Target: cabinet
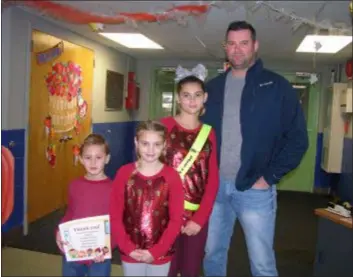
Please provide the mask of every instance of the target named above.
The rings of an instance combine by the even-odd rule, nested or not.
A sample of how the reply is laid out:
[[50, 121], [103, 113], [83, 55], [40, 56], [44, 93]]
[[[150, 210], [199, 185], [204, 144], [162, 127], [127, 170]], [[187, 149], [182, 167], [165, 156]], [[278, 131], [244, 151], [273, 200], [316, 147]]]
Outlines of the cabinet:
[[315, 261], [314, 266], [314, 276], [325, 276], [329, 277], [336, 276], [353, 276], [353, 262], [352, 264], [353, 256], [352, 223], [345, 222], [343, 217], [331, 213], [323, 209], [318, 209], [314, 211], [318, 218], [318, 230]]

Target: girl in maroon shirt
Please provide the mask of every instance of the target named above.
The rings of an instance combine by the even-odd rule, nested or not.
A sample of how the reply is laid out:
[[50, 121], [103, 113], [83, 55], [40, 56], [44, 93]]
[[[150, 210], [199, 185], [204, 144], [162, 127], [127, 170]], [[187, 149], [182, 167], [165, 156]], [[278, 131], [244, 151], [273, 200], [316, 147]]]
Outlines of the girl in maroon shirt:
[[[191, 210], [185, 205], [184, 218], [184, 224], [181, 230], [181, 234], [176, 243], [176, 253], [172, 261], [169, 276], [177, 276], [179, 272], [181, 275], [190, 277], [199, 276], [201, 268], [207, 236], [208, 224], [208, 220], [217, 194], [219, 183], [216, 142], [215, 132], [212, 128], [208, 138], [193, 164], [183, 178], [184, 198], [185, 202], [196, 204]], [[166, 158], [169, 165], [175, 168], [179, 166], [190, 150], [202, 126], [199, 117], [204, 111], [204, 104], [207, 99], [207, 95], [203, 81], [206, 76], [207, 71], [202, 65], [198, 65], [194, 70], [195, 76], [189, 73], [184, 69], [178, 66], [177, 73], [177, 96], [178, 112], [176, 116], [163, 118], [161, 121], [168, 129]]]
[[[112, 182], [105, 174], [104, 169], [110, 158], [110, 153], [109, 148], [104, 138], [97, 134], [90, 134], [84, 141], [81, 147], [79, 159], [81, 163], [84, 167], [86, 172], [85, 176], [74, 180], [69, 186], [69, 191], [68, 204], [66, 212], [60, 223], [83, 218], [109, 214], [109, 204]], [[94, 261], [69, 262], [63, 256], [62, 276], [110, 276], [111, 270], [111, 259], [104, 260], [103, 255], [95, 258]], [[59, 248], [63, 253], [63, 241], [57, 229], [56, 236], [56, 241]]]
[[165, 138], [166, 130], [164, 126], [157, 122], [147, 121], [140, 123], [137, 129], [135, 141], [136, 151], [138, 158], [137, 162], [122, 166], [118, 171], [113, 184], [110, 213], [112, 234], [112, 239], [116, 241], [121, 253], [122, 265], [125, 276], [167, 276], [174, 251], [173, 245], [182, 225], [183, 205], [183, 191], [181, 178], [175, 170], [163, 163], [163, 155], [165, 148]]

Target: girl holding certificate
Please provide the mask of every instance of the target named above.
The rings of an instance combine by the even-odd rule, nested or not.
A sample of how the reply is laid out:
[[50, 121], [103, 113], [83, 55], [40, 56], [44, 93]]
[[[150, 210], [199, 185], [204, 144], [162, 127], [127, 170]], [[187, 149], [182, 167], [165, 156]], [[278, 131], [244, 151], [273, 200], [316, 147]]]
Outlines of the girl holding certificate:
[[125, 276], [167, 276], [170, 268], [170, 262], [174, 253], [173, 244], [180, 231], [182, 225], [183, 205], [183, 191], [181, 178], [173, 168], [165, 164], [164, 160], [166, 128], [159, 122], [148, 121], [138, 124], [135, 140], [136, 151], [138, 158], [137, 162], [124, 165], [118, 170], [113, 184], [110, 213], [112, 238], [117, 244], [121, 253], [122, 265]]
[[208, 125], [201, 123], [199, 118], [204, 112], [204, 104], [207, 99], [207, 94], [205, 90], [204, 80], [207, 74], [206, 68], [202, 65], [198, 65], [191, 72], [179, 66], [176, 71], [178, 114], [174, 117], [166, 117], [161, 120], [168, 130], [167, 139], [167, 149], [166, 156], [167, 164], [175, 168], [183, 179], [184, 197], [184, 222], [181, 232], [181, 236], [177, 239], [176, 246], [176, 253], [173, 258], [169, 274], [169, 276], [177, 276], [179, 272], [181, 275], [190, 277], [199, 276], [204, 255], [208, 226], [208, 222], [218, 190], [219, 180], [217, 157], [217, 149], [216, 138], [214, 130]]

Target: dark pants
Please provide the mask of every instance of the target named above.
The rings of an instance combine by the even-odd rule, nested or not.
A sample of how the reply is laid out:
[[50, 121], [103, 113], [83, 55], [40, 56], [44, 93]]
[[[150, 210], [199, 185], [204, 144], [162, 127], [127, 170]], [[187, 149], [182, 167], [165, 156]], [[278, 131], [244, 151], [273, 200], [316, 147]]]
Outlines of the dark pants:
[[205, 225], [198, 234], [194, 236], [180, 235], [176, 241], [175, 246], [176, 251], [171, 263], [170, 271], [169, 272], [169, 276], [177, 276], [180, 272], [181, 276], [193, 277], [200, 276], [202, 263], [204, 256], [205, 247], [207, 236], [208, 228], [208, 224]]
[[104, 277], [110, 276], [111, 270], [111, 261], [110, 259], [105, 261], [101, 263], [93, 263], [89, 265], [77, 263], [75, 262], [67, 262], [65, 257], [63, 257], [62, 270], [62, 276], [93, 276], [97, 277], [102, 276], [106, 276]]

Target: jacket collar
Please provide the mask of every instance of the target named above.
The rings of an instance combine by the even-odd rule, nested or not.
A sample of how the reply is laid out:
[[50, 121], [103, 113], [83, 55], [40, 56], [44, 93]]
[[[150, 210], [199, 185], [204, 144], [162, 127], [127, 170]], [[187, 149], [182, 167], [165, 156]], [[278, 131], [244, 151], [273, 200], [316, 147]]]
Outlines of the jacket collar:
[[[246, 74], [246, 81], [252, 76], [256, 75], [257, 74], [263, 70], [263, 63], [261, 59], [260, 58], [255, 61], [255, 62], [248, 70]], [[229, 67], [223, 74], [224, 77], [226, 77], [229, 72], [230, 70], [231, 72], [231, 67]]]

